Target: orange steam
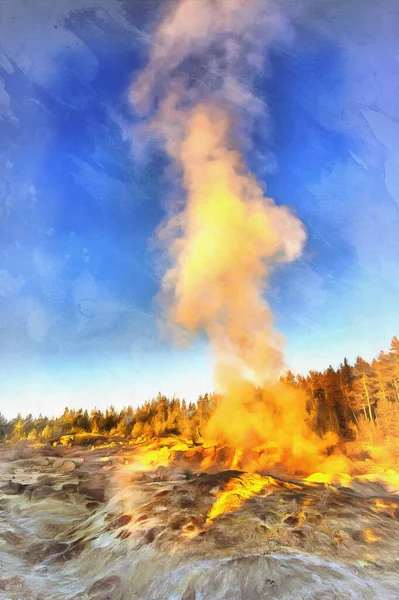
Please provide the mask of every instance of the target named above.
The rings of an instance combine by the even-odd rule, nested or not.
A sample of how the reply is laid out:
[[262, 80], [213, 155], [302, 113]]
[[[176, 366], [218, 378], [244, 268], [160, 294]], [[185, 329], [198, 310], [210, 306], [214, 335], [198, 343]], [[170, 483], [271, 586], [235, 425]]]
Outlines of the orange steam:
[[[268, 445], [276, 450], [269, 455], [269, 467], [282, 462], [288, 469], [311, 472], [328, 468], [323, 453], [338, 440], [332, 433], [323, 441], [306, 426], [306, 399], [301, 393], [275, 383], [283, 367], [282, 340], [273, 327], [273, 315], [263, 296], [268, 278], [276, 263], [294, 260], [300, 253], [306, 236], [301, 223], [286, 207], [278, 206], [270, 198], [266, 198], [258, 182], [245, 168], [241, 155], [234, 147], [232, 115], [218, 106], [200, 104], [187, 115], [187, 133], [180, 146], [178, 158], [182, 166], [184, 186], [187, 192], [187, 204], [178, 219], [174, 217], [163, 230], [164, 239], [171, 239], [169, 249], [173, 263], [163, 278], [163, 295], [166, 313], [171, 322], [191, 332], [205, 331], [216, 356], [215, 380], [222, 398], [209, 423], [206, 434], [208, 440], [240, 448]], [[341, 470], [347, 467], [346, 459], [330, 458], [328, 462]], [[182, 234], [176, 237], [176, 221]]]
[[226, 378], [226, 372], [231, 368], [260, 385], [275, 379], [282, 370], [281, 338], [274, 332], [272, 312], [262, 296], [267, 278], [276, 262], [293, 260], [300, 253], [305, 237], [302, 225], [286, 208], [276, 206], [272, 200], [263, 196], [263, 191], [255, 178], [246, 171], [239, 152], [231, 148], [231, 116], [218, 107], [199, 105], [188, 117], [187, 134], [180, 147], [179, 158], [183, 167], [185, 187], [187, 191], [187, 204], [179, 219], [182, 236], [175, 238], [173, 228], [170, 250], [174, 265], [166, 272], [163, 282], [163, 292], [168, 301], [167, 312], [171, 321], [192, 332], [205, 331], [218, 357], [218, 375], [223, 382]]
[[171, 329], [193, 333], [205, 332], [216, 358], [215, 382], [222, 399], [210, 420], [206, 436], [209, 441], [225, 443], [243, 449], [258, 445], [271, 448], [268, 467], [281, 462], [292, 470], [319, 471], [342, 468], [346, 460], [331, 456], [325, 463], [324, 452], [337, 441], [334, 435], [322, 440], [306, 427], [305, 397], [301, 394], [277, 385], [276, 381], [283, 369], [282, 337], [274, 328], [272, 311], [264, 298], [270, 274], [279, 263], [292, 261], [300, 255], [306, 238], [303, 224], [287, 207], [278, 205], [265, 195], [261, 185], [246, 167], [240, 148], [242, 125], [249, 129], [263, 109], [263, 102], [253, 94], [250, 79], [242, 74], [261, 71], [267, 42], [284, 31], [281, 21], [266, 3], [256, 0], [197, 0], [181, 0], [174, 4], [157, 30], [148, 65], [140, 75], [132, 91], [132, 98], [137, 108], [150, 119], [148, 131], [160, 135], [170, 157], [181, 172], [187, 201], [181, 211], [177, 205], [173, 214], [160, 231], [160, 238], [166, 244], [171, 262], [164, 275], [161, 296], [163, 308]]
[[227, 388], [208, 424], [206, 435], [210, 439], [230, 446], [247, 449], [264, 447], [269, 451], [262, 453], [257, 461], [257, 467], [263, 470], [281, 464], [288, 472], [312, 473], [316, 471], [327, 473], [337, 473], [348, 472], [350, 462], [341, 454], [333, 453], [327, 457], [327, 452], [332, 450], [337, 442], [337, 436], [331, 432], [322, 439], [309, 429], [307, 424], [306, 399], [301, 391], [279, 384], [270, 384], [258, 389], [250, 381], [232, 377], [226, 382]]

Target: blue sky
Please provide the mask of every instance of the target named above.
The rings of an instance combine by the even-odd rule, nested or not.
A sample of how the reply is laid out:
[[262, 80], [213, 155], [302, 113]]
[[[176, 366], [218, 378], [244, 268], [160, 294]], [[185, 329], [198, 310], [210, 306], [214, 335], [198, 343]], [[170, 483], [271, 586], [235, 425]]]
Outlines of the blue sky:
[[[147, 60], [153, 29], [161, 2], [109, 0], [34, 0], [3, 0], [0, 35], [0, 410], [10, 417], [18, 411], [56, 413], [68, 406], [139, 403], [160, 390], [191, 399], [212, 388], [212, 362], [205, 340], [199, 338], [191, 348], [177, 349], [159, 338], [154, 297], [159, 289], [158, 257], [153, 244], [154, 231], [164, 217], [170, 190], [166, 158], [160, 149], [152, 146], [141, 152], [135, 137], [135, 118], [128, 99], [129, 87]], [[269, 68], [257, 91], [268, 107], [268, 122], [259, 127], [246, 160], [277, 202], [290, 205], [305, 224], [309, 236], [302, 258], [275, 271], [266, 294], [275, 312], [276, 324], [286, 337], [286, 364], [299, 371], [338, 365], [344, 356], [372, 358], [399, 330], [399, 82], [399, 6], [395, 0], [380, 2], [322, 0], [275, 3], [290, 25], [289, 40], [269, 48]]]

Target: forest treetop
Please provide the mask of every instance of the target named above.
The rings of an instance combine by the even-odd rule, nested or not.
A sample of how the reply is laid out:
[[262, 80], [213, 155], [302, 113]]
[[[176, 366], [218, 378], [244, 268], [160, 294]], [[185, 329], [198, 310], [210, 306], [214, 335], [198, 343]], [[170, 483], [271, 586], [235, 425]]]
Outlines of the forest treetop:
[[[341, 440], [348, 441], [363, 436], [370, 438], [377, 436], [384, 438], [387, 443], [397, 446], [399, 442], [397, 435], [399, 424], [399, 340], [395, 335], [387, 352], [381, 351], [376, 359], [368, 362], [359, 356], [352, 365], [345, 358], [337, 370], [330, 366], [324, 371], [310, 371], [306, 376], [296, 375], [289, 370], [280, 378], [282, 382], [302, 390], [307, 396], [307, 419], [311, 429], [321, 436], [330, 431], [336, 432]], [[124, 439], [147, 440], [157, 436], [174, 434], [195, 442], [201, 439], [206, 425], [219, 397], [213, 393], [198, 396], [197, 402], [188, 402], [175, 397], [170, 399], [160, 393], [156, 397], [135, 408], [128, 406], [118, 411], [113, 405], [102, 411], [96, 408], [90, 410], [65, 408], [63, 414], [55, 418], [39, 415], [38, 419], [30, 415], [24, 417], [19, 414], [15, 419], [7, 420], [0, 414], [0, 436], [5, 440], [17, 441], [23, 439], [47, 442], [65, 435], [87, 434], [119, 436]]]

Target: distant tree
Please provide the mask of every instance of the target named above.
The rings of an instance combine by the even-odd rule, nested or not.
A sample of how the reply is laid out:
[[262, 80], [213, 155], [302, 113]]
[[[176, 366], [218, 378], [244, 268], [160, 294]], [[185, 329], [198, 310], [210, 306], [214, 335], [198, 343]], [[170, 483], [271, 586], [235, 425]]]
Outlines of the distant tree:
[[202, 437], [204, 434], [207, 422], [208, 422], [211, 415], [211, 405], [209, 395], [205, 394], [204, 396], [199, 396], [197, 403], [197, 423], [198, 437]]
[[167, 433], [178, 434], [178, 422], [181, 409], [180, 400], [174, 396], [173, 396], [172, 400], [168, 403], [166, 427], [165, 430]]
[[399, 403], [399, 340], [395, 335], [392, 339], [390, 348], [389, 353], [391, 360], [391, 366], [392, 382], [395, 389], [396, 399]]
[[110, 407], [106, 409], [105, 418], [102, 419], [101, 429], [102, 429], [109, 433], [112, 429], [116, 427], [118, 423], [118, 418], [119, 418], [116, 410], [114, 406], [111, 405]]
[[293, 387], [297, 385], [296, 375], [290, 370], [289, 369], [280, 377], [280, 381], [285, 384]]
[[187, 438], [190, 434], [190, 426], [189, 421], [188, 412], [185, 399], [183, 399], [181, 403], [181, 409], [179, 417], [177, 422], [178, 430], [179, 434], [183, 437]]
[[382, 436], [389, 446], [393, 446], [397, 451], [399, 444], [399, 403], [390, 401], [386, 396], [384, 396], [379, 399], [377, 409], [377, 423], [382, 435]]
[[38, 436], [36, 428], [32, 428], [27, 436], [29, 440], [36, 440]]
[[17, 417], [16, 421], [13, 426], [12, 433], [12, 439], [17, 440], [21, 439], [26, 436], [25, 435], [25, 424], [23, 419], [20, 413], [19, 413]]
[[357, 417], [356, 413], [352, 410], [350, 402], [350, 396], [353, 390], [353, 379], [354, 381], [353, 369], [345, 357], [344, 360], [340, 365], [338, 372], [339, 374], [340, 386], [342, 393], [344, 403], [347, 409], [347, 414], [352, 418], [356, 424], [357, 421]]
[[0, 440], [4, 438], [9, 432], [10, 430], [10, 426], [9, 422], [0, 411]]
[[380, 396], [386, 395], [389, 400], [397, 402], [399, 398], [397, 389], [398, 387], [397, 382], [395, 385], [396, 367], [394, 358], [390, 352], [385, 352], [381, 351], [375, 361], [373, 361], [373, 367], [375, 370], [379, 386]]
[[42, 432], [45, 427], [49, 421], [50, 420], [46, 417], [43, 417], [42, 414], [39, 414], [39, 416], [37, 420], [35, 422], [35, 428], [36, 428], [38, 432]]
[[49, 424], [47, 424], [44, 428], [41, 433], [41, 437], [45, 442], [53, 437], [54, 437], [54, 431], [53, 427]]
[[153, 428], [150, 422], [148, 421], [143, 424], [142, 432], [142, 436], [145, 440], [149, 440], [154, 437], [155, 433]]
[[349, 404], [345, 389], [343, 386], [341, 370], [336, 371], [330, 366], [324, 374], [325, 380], [325, 389], [328, 401], [329, 409], [332, 413], [333, 417], [331, 419], [333, 423], [335, 431], [344, 439], [353, 437], [352, 431], [349, 425]]
[[99, 433], [103, 431], [104, 427], [104, 417], [101, 411], [97, 409], [93, 409], [90, 414], [89, 422], [90, 424], [90, 431], [93, 433]]
[[132, 439], [136, 440], [137, 441], [142, 436], [144, 424], [140, 421], [136, 421], [132, 429], [131, 434]]
[[[306, 424], [320, 436], [334, 430], [343, 441], [351, 439], [352, 431], [358, 429], [357, 442], [365, 444], [366, 450], [372, 445], [386, 444], [399, 460], [399, 340], [394, 336], [388, 352], [382, 352], [370, 363], [359, 357], [353, 366], [345, 358], [336, 371], [331, 365], [324, 372], [310, 371], [306, 376], [295, 375], [289, 370], [282, 376], [281, 381], [284, 385], [297, 388], [306, 398]], [[95, 408], [89, 414], [87, 410], [65, 408], [60, 417], [51, 419], [41, 415], [35, 419], [31, 414], [24, 418], [20, 414], [15, 418], [7, 421], [0, 412], [0, 439], [10, 439], [14, 441], [23, 438], [42, 442], [61, 435], [67, 435], [73, 431], [84, 431], [100, 434], [116, 435], [138, 441], [149, 440], [153, 437], [172, 434], [179, 435], [190, 443], [198, 443], [203, 436], [208, 422], [221, 396], [215, 394], [199, 396], [197, 401], [188, 403], [175, 397], [169, 399], [160, 393], [155, 398], [146, 401], [137, 408], [128, 407], [118, 411], [114, 406], [110, 406], [103, 412]]]
[[373, 371], [370, 364], [358, 356], [353, 369], [354, 378], [352, 384], [352, 390], [349, 396], [352, 410], [358, 414], [362, 411], [364, 415], [364, 417], [374, 423], [373, 405], [375, 407], [375, 379]]
[[374, 359], [371, 364], [371, 367], [374, 375], [375, 389], [375, 395], [379, 404], [381, 400], [389, 400], [393, 399], [390, 388], [390, 383], [387, 379], [386, 375], [387, 375], [385, 368], [384, 359], [380, 360]]

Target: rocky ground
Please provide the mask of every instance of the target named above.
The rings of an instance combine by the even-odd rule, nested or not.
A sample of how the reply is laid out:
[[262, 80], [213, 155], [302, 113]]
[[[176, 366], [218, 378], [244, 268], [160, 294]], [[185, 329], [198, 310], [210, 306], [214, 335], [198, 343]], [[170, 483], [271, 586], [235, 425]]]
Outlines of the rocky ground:
[[128, 600], [239, 600], [311, 598], [399, 599], [399, 497], [383, 478], [344, 478], [333, 485], [310, 480], [290, 480], [230, 468], [236, 460], [231, 449], [189, 447], [177, 439], [157, 440], [149, 445], [104, 444], [99, 446], [76, 447], [48, 446], [34, 447], [21, 442], [16, 448], [5, 444], [0, 449], [0, 598], [47, 600]]

